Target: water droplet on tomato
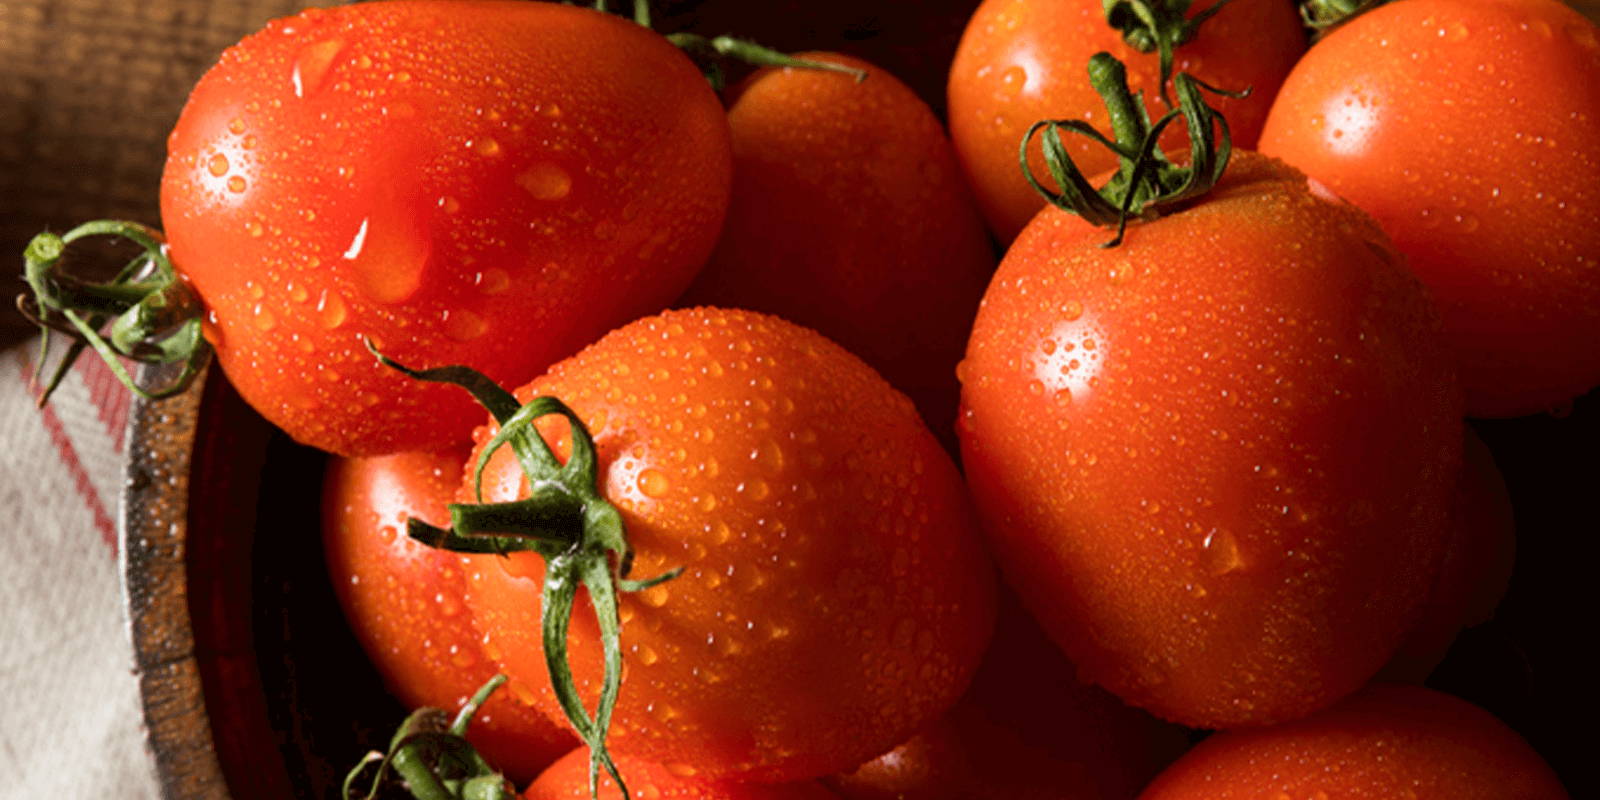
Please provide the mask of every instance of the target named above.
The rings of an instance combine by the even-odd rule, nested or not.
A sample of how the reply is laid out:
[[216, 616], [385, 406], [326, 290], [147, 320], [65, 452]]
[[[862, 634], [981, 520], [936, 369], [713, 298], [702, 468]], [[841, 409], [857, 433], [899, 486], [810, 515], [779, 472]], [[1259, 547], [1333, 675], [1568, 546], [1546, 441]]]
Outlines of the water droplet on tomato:
[[301, 98], [321, 87], [335, 58], [343, 46], [343, 42], [336, 40], [329, 40], [309, 45], [301, 49], [295, 59], [291, 74], [291, 80], [295, 97]]
[[537, 107], [537, 111], [540, 115], [550, 119], [559, 118], [563, 112], [557, 103], [543, 104]]
[[225, 155], [217, 153], [210, 158], [207, 163], [207, 168], [211, 175], [218, 177], [225, 175], [228, 171], [230, 166], [229, 161]]
[[1449, 42], [1461, 42], [1468, 38], [1469, 34], [1469, 30], [1466, 25], [1458, 21], [1454, 21], [1439, 30], [1440, 36]]
[[234, 175], [229, 178], [226, 185], [229, 190], [234, 193], [242, 193], [247, 187], [247, 182], [242, 176]]
[[272, 312], [258, 303], [253, 310], [254, 323], [257, 328], [263, 331], [271, 331], [276, 325], [276, 319]]
[[517, 184], [535, 198], [541, 200], [557, 200], [566, 197], [570, 192], [572, 184], [571, 178], [567, 171], [554, 164], [542, 163], [534, 165], [517, 176], [516, 180]]
[[459, 310], [452, 312], [447, 312], [444, 321], [445, 334], [455, 341], [466, 342], [477, 339], [487, 331], [488, 325], [483, 317], [473, 312], [464, 310]]
[[437, 202], [438, 207], [448, 214], [453, 214], [459, 211], [460, 207], [459, 201], [452, 197], [448, 196], [441, 196]]
[[659, 655], [653, 648], [643, 644], [633, 645], [634, 655], [637, 663], [643, 666], [651, 666], [659, 660]]
[[666, 584], [658, 584], [640, 591], [638, 595], [643, 603], [649, 606], [658, 608], [664, 606], [670, 598], [671, 594], [670, 586]]
[[659, 470], [647, 469], [638, 474], [637, 483], [638, 488], [646, 497], [659, 498], [667, 493], [671, 485], [670, 479]]
[[1014, 65], [1003, 71], [1000, 79], [1002, 92], [1007, 96], [1014, 97], [1021, 93], [1026, 84], [1027, 78], [1026, 70], [1020, 66]]
[[1235, 537], [1227, 531], [1214, 529], [1202, 540], [1202, 562], [1205, 569], [1212, 575], [1219, 576], [1241, 569], [1244, 565]]
[[509, 274], [504, 270], [497, 268], [492, 268], [480, 273], [475, 277], [475, 283], [479, 291], [487, 295], [494, 295], [501, 294], [509, 288], [511, 281]]
[[[430, 250], [429, 244], [414, 226], [391, 221], [391, 217], [376, 214], [363, 219], [342, 258], [353, 262], [360, 287], [365, 295], [379, 303], [399, 303], [411, 297], [421, 286]], [[405, 212], [397, 209], [394, 219], [398, 220]]]
[[264, 227], [259, 221], [251, 220], [246, 225], [246, 230], [249, 236], [253, 238], [261, 237], [265, 231]]
[[502, 151], [502, 147], [498, 141], [489, 137], [482, 138], [473, 140], [470, 144], [472, 150], [480, 155], [487, 157], [494, 157], [500, 155]]
[[773, 475], [779, 473], [783, 470], [785, 463], [785, 454], [777, 441], [767, 440], [759, 444], [750, 454], [750, 458]]
[[319, 296], [316, 307], [318, 321], [325, 329], [335, 329], [341, 326], [346, 320], [348, 311], [345, 303], [339, 295], [324, 289]]

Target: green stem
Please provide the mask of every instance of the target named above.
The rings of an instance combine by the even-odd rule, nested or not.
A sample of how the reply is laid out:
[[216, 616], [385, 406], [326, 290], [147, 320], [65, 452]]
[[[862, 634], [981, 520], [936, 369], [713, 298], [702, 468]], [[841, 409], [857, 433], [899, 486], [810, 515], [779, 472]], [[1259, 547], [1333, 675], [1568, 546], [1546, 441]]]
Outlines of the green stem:
[[[1209, 190], [1221, 177], [1231, 153], [1231, 136], [1225, 119], [1204, 102], [1202, 91], [1236, 98], [1244, 94], [1221, 91], [1182, 73], [1173, 78], [1179, 105], [1152, 123], [1142, 99], [1132, 94], [1127, 85], [1125, 66], [1104, 51], [1091, 57], [1088, 68], [1090, 81], [1105, 103], [1115, 139], [1110, 139], [1083, 120], [1042, 120], [1027, 130], [1019, 146], [1019, 161], [1025, 178], [1049, 203], [1099, 226], [1116, 225], [1116, 236], [1102, 246], [1113, 247], [1121, 243], [1129, 218], [1147, 216], [1191, 199]], [[1119, 159], [1118, 169], [1105, 186], [1095, 189], [1074, 164], [1062, 139], [1062, 130], [1086, 136], [1114, 151]], [[1189, 163], [1181, 166], [1169, 160], [1158, 146], [1163, 130], [1180, 116], [1185, 120], [1191, 147]], [[1038, 135], [1046, 164], [1057, 188], [1046, 187], [1034, 176], [1028, 160], [1030, 144]]]
[[[471, 720], [491, 694], [507, 681], [505, 675], [496, 675], [478, 689], [452, 722], [441, 708], [421, 708], [408, 715], [392, 738], [387, 753], [372, 753], [364, 758], [345, 776], [341, 800], [385, 800], [389, 798], [411, 798], [415, 800], [513, 800], [505, 778], [488, 764], [464, 737]], [[357, 785], [369, 769], [373, 774], [364, 794], [356, 794]]]
[[1122, 33], [1125, 42], [1141, 53], [1157, 52], [1160, 72], [1158, 95], [1169, 109], [1174, 107], [1168, 92], [1175, 56], [1175, 50], [1193, 39], [1204, 22], [1221, 10], [1230, 0], [1221, 0], [1192, 17], [1187, 16], [1193, 0], [1101, 0], [1108, 25]]
[[1319, 38], [1335, 27], [1353, 18], [1384, 4], [1390, 0], [1302, 0], [1300, 11], [1304, 24], [1312, 30], [1314, 36]]
[[697, 34], [680, 32], [668, 35], [667, 39], [699, 62], [713, 88], [720, 92], [725, 86], [724, 72], [720, 63], [720, 59], [729, 59], [759, 67], [784, 67], [834, 72], [852, 76], [858, 84], [869, 76], [867, 71], [828, 62], [797, 58], [752, 42], [729, 36], [704, 37]]
[[[440, 529], [414, 519], [407, 522], [410, 535], [426, 544], [458, 552], [500, 554], [521, 551], [537, 552], [546, 561], [540, 608], [541, 643], [552, 688], [569, 723], [589, 748], [591, 793], [597, 793], [599, 769], [604, 768], [627, 798], [627, 787], [606, 748], [606, 737], [621, 688], [622, 658], [618, 592], [639, 590], [677, 575], [676, 571], [645, 581], [627, 580], [633, 556], [627, 541], [620, 512], [598, 492], [599, 466], [595, 443], [581, 419], [556, 397], [539, 396], [524, 404], [482, 374], [461, 365], [416, 371], [373, 351], [382, 363], [420, 380], [454, 384], [471, 392], [499, 423], [499, 429], [482, 448], [474, 465], [473, 482], [477, 503], [450, 505], [453, 530]], [[601, 690], [593, 716], [584, 705], [573, 676], [568, 643], [570, 623], [579, 586], [586, 590], [600, 630], [604, 664]], [[510, 502], [482, 503], [482, 475], [493, 454], [510, 445], [526, 478], [529, 496]], [[555, 414], [567, 419], [571, 448], [565, 463], [558, 460], [535, 426], [538, 418]]]

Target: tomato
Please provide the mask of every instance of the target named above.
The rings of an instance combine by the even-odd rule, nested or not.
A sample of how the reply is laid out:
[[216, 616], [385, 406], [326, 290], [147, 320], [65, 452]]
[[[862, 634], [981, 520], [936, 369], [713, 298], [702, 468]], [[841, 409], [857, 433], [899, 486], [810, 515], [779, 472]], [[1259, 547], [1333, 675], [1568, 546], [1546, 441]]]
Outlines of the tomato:
[[963, 366], [963, 417], [958, 427], [967, 475], [1008, 582], [1087, 678], [1161, 717], [1199, 728], [1261, 724], [1303, 716], [1360, 687], [1394, 651], [1425, 600], [1446, 541], [1447, 506], [1461, 459], [1460, 399], [1438, 338], [1437, 312], [1372, 221], [1347, 204], [1328, 201], [1296, 170], [1254, 153], [1239, 151], [1213, 191], [1179, 212], [1131, 225], [1120, 247], [1103, 248], [1108, 233], [1052, 207], [1042, 212], [1008, 251], [980, 309]]
[[1575, 11], [1553, 0], [1407, 0], [1382, 6], [1339, 27], [1312, 49], [1286, 82], [1263, 131], [1260, 150], [1291, 162], [1376, 218], [1438, 300], [1467, 396], [1467, 410], [1475, 416], [1511, 416], [1548, 410], [1600, 385], [1600, 228], [1600, 51], [1600, 30]]
[[482, 413], [464, 393], [446, 386], [421, 387], [376, 363], [362, 345], [370, 337], [392, 356], [415, 363], [465, 363], [504, 383], [521, 383], [619, 323], [665, 306], [686, 286], [714, 243], [727, 201], [731, 157], [722, 107], [694, 65], [666, 40], [625, 19], [552, 3], [415, 1], [354, 4], [279, 20], [230, 49], [195, 87], [170, 139], [161, 193], [162, 215], [175, 263], [209, 308], [208, 335], [233, 386], [264, 416], [302, 443], [349, 456], [426, 448], [463, 440]]
[[1238, 800], [1281, 797], [1378, 798], [1413, 798], [1417, 800], [1557, 800], [1569, 796], [1551, 769], [1522, 738], [1489, 713], [1460, 699], [1418, 687], [1380, 686], [1370, 688], [1310, 718], [1262, 730], [1227, 732], [1206, 739], [1161, 775], [1140, 796], [1140, 800]]
[[815, 329], [859, 355], [917, 402], [930, 426], [943, 433], [953, 428], [958, 390], [954, 375], [972, 319], [996, 258], [942, 127], [923, 103], [895, 77], [855, 58], [808, 52], [802, 56], [866, 70], [871, 76], [858, 83], [843, 74], [800, 69], [763, 70], [735, 89], [729, 114], [735, 158], [733, 198], [724, 232], [711, 259], [681, 302], [761, 310]]
[[[1142, 54], [1123, 42], [1121, 33], [1107, 25], [1101, 0], [986, 0], [969, 22], [950, 70], [948, 90], [950, 133], [988, 225], [1002, 243], [1009, 243], [1044, 204], [1020, 173], [1018, 151], [1024, 132], [1041, 119], [1084, 119], [1104, 129], [1105, 111], [1098, 96], [1085, 77], [1085, 65], [1092, 53], [1107, 51], [1128, 66], [1130, 89], [1143, 91], [1159, 116], [1157, 54]], [[1236, 146], [1252, 148], [1278, 86], [1306, 46], [1295, 4], [1281, 0], [1234, 0], [1201, 26], [1195, 39], [1175, 50], [1174, 71], [1186, 71], [1210, 85], [1229, 90], [1252, 89], [1249, 98], [1220, 100], [1216, 106], [1228, 119]], [[1071, 156], [1087, 176], [1116, 167], [1116, 159], [1084, 137], [1067, 140]], [[1186, 147], [1182, 126], [1174, 125], [1162, 141], [1168, 150]], [[1030, 158], [1036, 175], [1047, 175], [1036, 152]], [[1214, 4], [1203, 0], [1188, 10], [1191, 17]]]
[[1187, 732], [1125, 705], [1110, 694], [1077, 679], [1076, 670], [1007, 591], [1003, 593], [994, 639], [967, 695], [950, 714], [890, 752], [850, 772], [827, 780], [828, 785], [848, 800], [1095, 800], [1131, 797], [1187, 748]]
[[[519, 392], [524, 403], [536, 394], [558, 396], [584, 420], [597, 442], [600, 492], [621, 511], [640, 577], [684, 570], [666, 583], [620, 597], [623, 684], [607, 742], [611, 752], [664, 764], [678, 775], [776, 782], [816, 777], [854, 766], [902, 742], [955, 704], [979, 661], [993, 621], [993, 578], [968, 498], [952, 461], [921, 422], [910, 402], [857, 358], [810, 330], [758, 313], [704, 308], [666, 312], [615, 330]], [[468, 605], [511, 684], [552, 717], [561, 714], [541, 650], [539, 612], [544, 563], [533, 553], [517, 553], [475, 565], [468, 581]], [[575, 614], [568, 638], [576, 685], [592, 709], [603, 669], [595, 616]], [[527, 486], [508, 450], [500, 450], [484, 472], [484, 501], [510, 500]], [[540, 423], [559, 453], [567, 446], [563, 425]]]
[[[437, 524], [448, 524], [447, 502], [452, 501], [461, 481], [467, 452], [464, 447], [454, 451], [405, 453], [364, 459], [335, 458], [329, 462], [323, 496], [324, 550], [331, 581], [353, 633], [392, 693], [407, 708], [434, 707], [454, 712], [497, 672], [464, 605], [465, 580], [460, 555], [429, 548], [405, 536], [406, 520], [412, 516]], [[516, 780], [527, 781], [578, 743], [572, 732], [502, 690], [491, 695], [474, 718], [467, 735], [489, 762]]]
[[1515, 523], [1508, 490], [1488, 446], [1468, 427], [1464, 447], [1464, 467], [1457, 484], [1451, 508], [1451, 537], [1436, 581], [1416, 625], [1379, 675], [1382, 680], [1421, 682], [1441, 663], [1461, 630], [1489, 621], [1507, 590], [1512, 574], [1515, 555]]
[[[631, 796], [665, 800], [837, 800], [836, 796], [814, 781], [785, 784], [754, 784], [710, 781], [680, 774], [656, 764], [622, 757], [618, 762]], [[526, 800], [588, 800], [592, 797], [588, 781], [589, 771], [588, 760], [582, 752], [576, 752], [558, 761], [529, 786], [522, 796]], [[622, 795], [608, 775], [601, 773], [598, 797], [604, 800], [621, 800]]]

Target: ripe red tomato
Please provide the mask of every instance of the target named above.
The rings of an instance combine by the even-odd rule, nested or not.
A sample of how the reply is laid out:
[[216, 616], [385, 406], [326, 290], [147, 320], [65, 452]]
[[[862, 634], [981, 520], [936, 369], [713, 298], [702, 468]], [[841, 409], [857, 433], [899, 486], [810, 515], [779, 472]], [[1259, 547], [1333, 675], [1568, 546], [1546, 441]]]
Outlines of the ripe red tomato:
[[1076, 670], [1007, 591], [1003, 593], [994, 639], [968, 693], [952, 712], [896, 749], [850, 772], [825, 781], [847, 800], [1096, 800], [1132, 797], [1188, 747], [1187, 731], [1162, 722], [1077, 679]]
[[694, 65], [661, 37], [625, 19], [553, 3], [416, 1], [355, 4], [281, 19], [230, 49], [196, 86], [170, 139], [160, 205], [173, 260], [210, 309], [208, 334], [232, 383], [261, 414], [303, 443], [350, 456], [447, 445], [465, 438], [482, 413], [464, 393], [446, 386], [421, 386], [375, 363], [361, 341], [368, 336], [399, 360], [422, 364], [465, 363], [504, 383], [519, 383], [623, 321], [665, 306], [687, 285], [715, 241], [727, 200], [731, 155], [722, 107]]
[[1261, 730], [1224, 732], [1206, 739], [1161, 775], [1140, 796], [1140, 800], [1255, 800], [1259, 798], [1405, 798], [1409, 800], [1560, 800], [1569, 796], [1552, 770], [1524, 740], [1489, 713], [1460, 699], [1419, 687], [1379, 686], [1370, 688], [1310, 718]]
[[[656, 800], [837, 800], [836, 796], [814, 781], [780, 784], [717, 782], [678, 774], [662, 766], [638, 759], [618, 758], [617, 762], [627, 784], [631, 796]], [[588, 759], [584, 752], [575, 752], [558, 761], [534, 781], [521, 796], [526, 800], [591, 800]], [[604, 800], [622, 800], [622, 795], [610, 777], [601, 773], [598, 797]]]
[[1357, 689], [1385, 662], [1415, 619], [1445, 547], [1448, 502], [1461, 460], [1460, 400], [1437, 335], [1438, 318], [1422, 287], [1406, 272], [1379, 229], [1354, 207], [1324, 199], [1297, 170], [1253, 153], [1239, 151], [1212, 192], [1179, 213], [1133, 224], [1119, 248], [1101, 248], [1107, 233], [1052, 207], [1041, 213], [1007, 253], [981, 307], [962, 369], [964, 416], [958, 427], [967, 475], [1003, 569], [1029, 608], [1088, 678], [1161, 717], [1200, 728], [1263, 724], [1305, 715]]
[[[1023, 134], [1041, 119], [1084, 119], [1107, 131], [1103, 103], [1086, 78], [1085, 66], [1092, 54], [1105, 50], [1127, 65], [1130, 90], [1143, 92], [1157, 115], [1158, 57], [1133, 50], [1106, 21], [1102, 0], [986, 0], [969, 22], [950, 70], [948, 92], [950, 133], [989, 227], [1002, 243], [1009, 243], [1045, 203], [1020, 173], [1018, 153]], [[1215, 105], [1228, 119], [1236, 146], [1253, 147], [1276, 89], [1305, 48], [1305, 37], [1294, 4], [1285, 0], [1234, 0], [1200, 27], [1197, 36], [1175, 52], [1174, 71], [1185, 71], [1210, 85], [1229, 90], [1253, 89], [1248, 99], [1220, 98]], [[1066, 139], [1070, 155], [1086, 176], [1115, 168], [1116, 158], [1084, 137]], [[1187, 147], [1182, 125], [1173, 125], [1161, 141], [1169, 152]], [[1048, 175], [1037, 151], [1029, 156], [1035, 175]], [[1202, 0], [1187, 11], [1191, 18], [1215, 4]]]
[[1467, 411], [1475, 416], [1512, 416], [1556, 408], [1600, 383], [1600, 215], [1600, 30], [1577, 12], [1555, 0], [1407, 0], [1381, 6], [1337, 28], [1310, 51], [1288, 79], [1262, 131], [1261, 150], [1291, 162], [1376, 218], [1438, 301], [1467, 396]]
[[733, 199], [723, 234], [711, 259], [681, 302], [764, 311], [819, 331], [861, 357], [916, 402], [931, 427], [952, 438], [959, 389], [954, 376], [973, 314], [995, 264], [993, 249], [942, 127], [926, 106], [897, 78], [856, 58], [808, 52], [801, 56], [866, 70], [871, 76], [860, 83], [843, 74], [800, 69], [765, 69], [735, 89], [729, 115], [735, 157]]
[[1515, 557], [1515, 522], [1508, 490], [1488, 446], [1470, 428], [1466, 429], [1463, 469], [1457, 483], [1451, 507], [1451, 536], [1435, 583], [1418, 621], [1399, 649], [1379, 674], [1380, 680], [1423, 682], [1443, 660], [1461, 630], [1490, 620], [1509, 586]]
[[[435, 707], [454, 712], [497, 672], [465, 607], [462, 556], [426, 546], [406, 537], [406, 519], [416, 517], [437, 525], [450, 522], [445, 505], [453, 499], [462, 479], [467, 449], [441, 452], [413, 452], [363, 459], [332, 459], [325, 479], [323, 503], [323, 546], [330, 577], [351, 630], [392, 693], [407, 708]], [[578, 743], [571, 731], [502, 690], [491, 695], [473, 719], [467, 736], [490, 763], [520, 783], [530, 779]]]
[[[588, 423], [598, 448], [601, 493], [621, 511], [640, 577], [683, 568], [678, 578], [620, 598], [623, 685], [607, 743], [612, 752], [664, 764], [677, 775], [773, 782], [816, 777], [855, 766], [904, 740], [954, 705], [978, 664], [993, 621], [993, 577], [959, 473], [906, 399], [856, 357], [810, 330], [762, 314], [706, 308], [668, 312], [627, 325], [556, 366], [518, 394], [524, 402], [536, 394], [558, 396]], [[545, 564], [531, 552], [479, 562], [469, 577], [468, 602], [490, 650], [508, 675], [551, 717], [562, 713], [548, 679], [539, 630], [540, 587]], [[580, 612], [573, 617], [569, 640], [576, 685], [592, 709], [603, 665], [595, 616]], [[508, 451], [500, 450], [484, 472], [484, 501], [509, 500], [525, 490], [525, 481]], [[563, 425], [554, 421], [541, 427], [560, 453], [568, 446]]]

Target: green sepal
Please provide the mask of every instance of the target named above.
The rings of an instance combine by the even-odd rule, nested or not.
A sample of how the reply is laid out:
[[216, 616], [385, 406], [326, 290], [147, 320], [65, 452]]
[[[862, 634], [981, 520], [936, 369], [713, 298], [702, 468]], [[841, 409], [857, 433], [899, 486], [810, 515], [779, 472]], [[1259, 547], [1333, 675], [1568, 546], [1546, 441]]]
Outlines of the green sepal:
[[[513, 800], [515, 796], [504, 776], [487, 763], [465, 737], [470, 722], [487, 698], [508, 680], [504, 675], [496, 675], [479, 688], [452, 720], [443, 709], [421, 708], [408, 715], [394, 735], [386, 752], [369, 752], [346, 776], [341, 789], [341, 800], [384, 800], [403, 798], [418, 800]], [[368, 770], [372, 773], [363, 793], [359, 785]]]
[[1186, 16], [1194, 0], [1102, 0], [1102, 5], [1108, 25], [1121, 32], [1126, 43], [1141, 53], [1158, 52], [1159, 67], [1158, 95], [1168, 108], [1174, 107], [1168, 93], [1168, 87], [1171, 80], [1176, 49], [1192, 40], [1203, 23], [1222, 9], [1231, 0], [1221, 0], [1193, 17]]

